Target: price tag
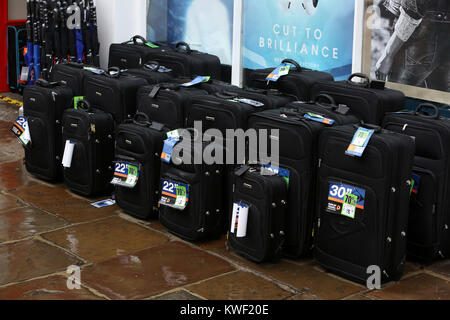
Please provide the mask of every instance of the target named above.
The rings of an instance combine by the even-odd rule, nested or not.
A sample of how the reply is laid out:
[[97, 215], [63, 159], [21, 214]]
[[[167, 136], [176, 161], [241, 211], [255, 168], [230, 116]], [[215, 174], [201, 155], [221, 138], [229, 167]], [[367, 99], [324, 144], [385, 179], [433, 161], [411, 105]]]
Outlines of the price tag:
[[193, 80], [187, 83], [182, 84], [181, 86], [185, 87], [189, 87], [202, 83], [207, 82], [209, 81], [211, 77], [209, 76], [198, 76]]
[[161, 205], [170, 207], [174, 208], [178, 210], [184, 210], [188, 204], [189, 198], [189, 186], [186, 184], [167, 179], [162, 179], [162, 187], [161, 198], [159, 202]]
[[289, 74], [290, 68], [291, 67], [284, 63], [282, 63], [275, 69], [270, 73], [266, 79], [268, 81], [270, 81], [277, 82], [281, 77], [286, 75]]
[[366, 190], [358, 187], [337, 182], [330, 182], [329, 184], [328, 203], [326, 207], [326, 211], [330, 213], [344, 216], [353, 219], [361, 218], [364, 213], [365, 209]]
[[179, 139], [180, 137], [179, 131], [177, 130], [173, 130], [175, 131], [171, 131], [167, 133], [167, 138], [169, 139], [173, 138], [171, 139]]
[[333, 125], [335, 121], [336, 120], [329, 119], [317, 114], [312, 113], [308, 113], [304, 115], [304, 118], [314, 121], [324, 124], [329, 125]]
[[78, 109], [78, 101], [83, 100], [84, 100], [84, 96], [75, 96], [74, 98], [73, 96], [73, 101], [74, 109]]
[[115, 170], [113, 178], [111, 184], [128, 188], [134, 188], [139, 180], [139, 166], [128, 162], [118, 161], [115, 164]]
[[98, 68], [90, 67], [84, 67], [83, 69], [90, 72], [100, 75], [104, 74], [105, 72], [106, 71]]
[[172, 153], [175, 146], [179, 141], [179, 139], [177, 138], [168, 138], [164, 143], [163, 151], [161, 155], [161, 157], [162, 161], [166, 163], [170, 163], [172, 157]]
[[358, 201], [358, 196], [350, 193], [347, 193], [344, 198], [343, 205], [341, 213], [344, 216], [348, 217], [355, 220], [356, 208]]
[[374, 130], [372, 130], [364, 128], [359, 128], [355, 134], [351, 143], [346, 152], [346, 155], [361, 157], [366, 149], [369, 142], [374, 133]]
[[25, 147], [31, 142], [31, 137], [28, 123], [28, 119], [25, 117], [18, 117], [18, 118], [11, 129], [11, 130], [19, 140]]

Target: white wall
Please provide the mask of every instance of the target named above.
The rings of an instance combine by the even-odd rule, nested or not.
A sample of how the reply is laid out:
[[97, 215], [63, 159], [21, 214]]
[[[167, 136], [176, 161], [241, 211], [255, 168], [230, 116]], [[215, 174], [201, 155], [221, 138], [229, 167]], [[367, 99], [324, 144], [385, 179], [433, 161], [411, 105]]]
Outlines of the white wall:
[[133, 36], [138, 34], [146, 37], [146, 0], [96, 0], [98, 21], [99, 39], [101, 43], [100, 51], [101, 67], [106, 69], [108, 64], [109, 47], [111, 43], [120, 43], [128, 40]]

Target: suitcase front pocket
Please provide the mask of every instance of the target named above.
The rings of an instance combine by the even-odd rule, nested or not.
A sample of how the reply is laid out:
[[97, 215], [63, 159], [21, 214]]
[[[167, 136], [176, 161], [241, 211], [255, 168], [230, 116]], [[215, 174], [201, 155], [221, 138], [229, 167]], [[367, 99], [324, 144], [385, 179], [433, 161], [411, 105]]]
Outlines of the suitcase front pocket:
[[438, 240], [436, 237], [437, 225], [437, 179], [433, 172], [419, 167], [413, 167], [413, 173], [411, 191], [410, 211], [408, 233], [408, 241], [416, 245], [423, 247], [430, 247], [436, 244]]
[[44, 169], [45, 168], [49, 168], [49, 164], [54, 161], [52, 157], [53, 151], [50, 150], [49, 132], [47, 131], [47, 127], [48, 127], [43, 119], [36, 117], [28, 117], [29, 128], [30, 128], [31, 143], [29, 151], [31, 152], [32, 156], [27, 158], [27, 162], [33, 166]]
[[88, 158], [88, 151], [83, 144], [79, 141], [71, 139], [67, 139], [75, 143], [73, 154], [71, 166], [70, 168], [65, 168], [65, 173], [64, 171], [65, 178], [70, 185], [77, 188], [86, 189], [93, 184], [93, 178], [90, 166], [91, 162]]

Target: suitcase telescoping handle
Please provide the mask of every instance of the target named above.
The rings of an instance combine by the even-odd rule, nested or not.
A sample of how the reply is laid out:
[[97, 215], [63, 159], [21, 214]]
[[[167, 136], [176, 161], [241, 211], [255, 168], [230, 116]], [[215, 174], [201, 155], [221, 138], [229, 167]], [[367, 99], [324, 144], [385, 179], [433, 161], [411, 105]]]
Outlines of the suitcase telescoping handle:
[[287, 64], [291, 64], [295, 66], [296, 67], [296, 71], [299, 72], [303, 71], [303, 69], [295, 60], [291, 59], [285, 59], [281, 62]]
[[[415, 115], [427, 118], [435, 119], [439, 119], [440, 117], [440, 112], [439, 108], [435, 105], [430, 103], [423, 103], [418, 106], [415, 112]], [[423, 108], [430, 108], [434, 110], [436, 112], [432, 115], [428, 115], [430, 114], [424, 112]]]
[[[370, 80], [368, 76], [362, 73], [355, 73], [351, 75], [350, 76], [347, 82], [352, 85], [368, 88], [370, 87]], [[365, 80], [362, 82], [354, 82], [353, 79], [355, 78], [359, 78]]]
[[82, 110], [87, 112], [91, 112], [92, 110], [91, 104], [90, 104], [88, 100], [84, 99], [81, 99], [77, 101], [77, 108], [78, 110]]
[[190, 48], [189, 44], [188, 44], [185, 42], [178, 42], [176, 45], [176, 49], [177, 51], [181, 51], [182, 49], [180, 48], [184, 47], [187, 54], [191, 54], [192, 52], [191, 48]]

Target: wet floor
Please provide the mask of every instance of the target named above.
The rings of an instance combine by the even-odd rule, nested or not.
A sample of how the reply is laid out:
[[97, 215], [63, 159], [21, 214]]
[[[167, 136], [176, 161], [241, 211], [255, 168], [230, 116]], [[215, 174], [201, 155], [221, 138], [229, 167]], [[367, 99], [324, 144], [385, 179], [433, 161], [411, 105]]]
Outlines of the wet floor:
[[[365, 287], [342, 279], [324, 271], [310, 257], [294, 261], [284, 260], [277, 264], [256, 265], [243, 259], [226, 249], [224, 238], [192, 245], [168, 234], [157, 221], [145, 222], [136, 220], [126, 215], [116, 206], [97, 209], [90, 205], [93, 200], [80, 197], [69, 192], [60, 184], [52, 185], [41, 182], [28, 175], [22, 163], [23, 150], [10, 131], [11, 121], [17, 117], [18, 107], [0, 102], [0, 300], [7, 299], [67, 299], [76, 300], [121, 299], [194, 300], [203, 299], [248, 300], [284, 300], [344, 299], [357, 300], [396, 299], [450, 299], [450, 260], [441, 261], [429, 266], [422, 266], [409, 261], [402, 281], [385, 284], [381, 290], [369, 292]], [[73, 284], [67, 270], [69, 266], [80, 267], [81, 286], [72, 290], [66, 284]]]

